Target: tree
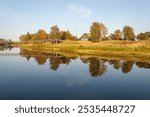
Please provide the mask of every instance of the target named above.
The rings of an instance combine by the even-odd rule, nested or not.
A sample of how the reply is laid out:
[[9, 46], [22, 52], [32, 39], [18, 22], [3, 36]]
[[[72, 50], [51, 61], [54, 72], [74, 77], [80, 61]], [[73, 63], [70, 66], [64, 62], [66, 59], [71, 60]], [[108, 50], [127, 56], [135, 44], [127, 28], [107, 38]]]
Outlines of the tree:
[[68, 32], [64, 31], [61, 31], [61, 38], [62, 40], [66, 40], [66, 33]]
[[50, 37], [50, 38], [55, 39], [60, 39], [61, 37], [61, 35], [59, 29], [57, 25], [56, 25], [52, 27], [51, 26]]
[[74, 36], [70, 33], [69, 29], [68, 31], [61, 31], [61, 35], [60, 39], [65, 40], [76, 40], [78, 38]]
[[125, 26], [123, 29], [123, 34], [124, 40], [135, 40], [134, 28], [133, 30], [133, 28], [129, 26]]
[[145, 32], [147, 35], [150, 40], [150, 32]]
[[108, 29], [106, 27], [103, 23], [100, 23], [99, 27], [100, 25], [99, 29], [100, 31], [100, 40], [101, 42], [104, 37], [105, 39], [105, 37], [108, 33]]
[[69, 29], [66, 33], [66, 40], [71, 40], [72, 36], [70, 33]]
[[90, 28], [91, 37], [91, 41], [95, 42], [99, 41], [100, 37], [99, 24], [98, 22], [94, 22]]
[[26, 35], [24, 34], [19, 37], [19, 38], [21, 42], [25, 41], [25, 39]]
[[115, 40], [115, 37], [113, 33], [111, 33], [108, 37], [109, 40]]
[[37, 34], [31, 34], [31, 39], [32, 41], [37, 40]]
[[26, 36], [25, 34], [20, 36], [20, 38], [19, 36], [20, 41], [30, 41], [31, 40], [31, 36], [29, 32], [27, 32]]
[[30, 41], [31, 40], [31, 36], [29, 32], [28, 32], [25, 38], [26, 41]]
[[102, 41], [102, 40], [106, 35], [108, 30], [104, 24], [102, 23], [97, 22], [93, 22], [91, 27], [90, 28], [91, 37], [91, 41], [95, 42]]
[[145, 32], [146, 33], [141, 33], [137, 35], [137, 38], [140, 40], [148, 40], [149, 38], [147, 33]]
[[122, 32], [120, 30], [116, 30], [114, 33], [114, 37], [113, 38], [114, 40], [118, 40], [122, 39]]
[[44, 40], [48, 39], [47, 32], [46, 34], [45, 30], [40, 29], [37, 34], [37, 40]]

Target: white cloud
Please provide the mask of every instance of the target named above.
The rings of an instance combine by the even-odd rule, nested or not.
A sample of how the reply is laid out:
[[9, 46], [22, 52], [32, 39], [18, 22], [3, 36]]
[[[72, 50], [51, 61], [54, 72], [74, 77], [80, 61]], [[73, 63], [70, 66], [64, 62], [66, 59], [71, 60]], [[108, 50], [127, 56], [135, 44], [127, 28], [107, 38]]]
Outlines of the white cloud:
[[92, 14], [92, 10], [91, 9], [87, 7], [82, 5], [78, 5], [70, 3], [68, 5], [67, 3], [67, 8], [68, 12], [67, 16], [80, 18], [81, 19], [88, 19]]
[[92, 10], [90, 8], [80, 5], [78, 5], [72, 4], [71, 3], [67, 5], [69, 11], [73, 13], [73, 15], [77, 15], [85, 19], [89, 18], [92, 14]]

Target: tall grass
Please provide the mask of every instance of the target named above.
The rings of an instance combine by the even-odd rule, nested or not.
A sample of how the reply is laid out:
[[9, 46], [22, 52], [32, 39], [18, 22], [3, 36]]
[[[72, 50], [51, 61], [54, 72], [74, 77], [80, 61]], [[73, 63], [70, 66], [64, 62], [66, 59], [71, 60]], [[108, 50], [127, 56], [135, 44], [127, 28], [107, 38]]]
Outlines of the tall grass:
[[106, 52], [123, 53], [145, 53], [150, 54], [150, 41], [106, 41], [95, 43], [93, 43], [89, 41], [64, 41], [64, 42], [54, 45], [50, 43], [40, 44], [28, 44], [20, 45], [20, 47], [28, 48], [33, 49], [47, 51], [57, 51], [76, 52], [80, 53], [80, 52], [84, 53], [90, 52], [95, 53]]

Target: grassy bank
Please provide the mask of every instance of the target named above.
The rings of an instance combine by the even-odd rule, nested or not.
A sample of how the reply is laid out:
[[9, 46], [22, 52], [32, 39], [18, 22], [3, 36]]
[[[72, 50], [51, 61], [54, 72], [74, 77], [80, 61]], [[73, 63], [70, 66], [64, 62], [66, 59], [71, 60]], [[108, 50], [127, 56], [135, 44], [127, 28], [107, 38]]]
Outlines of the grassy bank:
[[38, 44], [23, 44], [19, 45], [20, 47], [25, 48], [35, 49], [40, 51], [40, 50], [44, 51], [65, 52], [83, 53], [97, 54], [103, 52], [120, 53], [137, 53], [141, 54], [143, 53], [150, 54], [150, 41], [141, 41], [137, 42], [129, 41], [106, 41], [102, 42], [94, 43], [87, 41], [80, 41], [74, 42], [76, 41], [65, 41], [65, 42], [58, 44], [55, 45], [50, 43]]
[[102, 42], [94, 43], [87, 41], [76, 41], [78, 42], [72, 41], [65, 41], [65, 42], [58, 44], [54, 45], [50, 43], [38, 44], [23, 44], [19, 45], [21, 49], [26, 49], [32, 51], [36, 51], [42, 53], [58, 53], [62, 54], [66, 56], [94, 56], [99, 57], [116, 59], [137, 60], [146, 61], [150, 61], [150, 41], [137, 41], [139, 42], [131, 41], [106, 41]]

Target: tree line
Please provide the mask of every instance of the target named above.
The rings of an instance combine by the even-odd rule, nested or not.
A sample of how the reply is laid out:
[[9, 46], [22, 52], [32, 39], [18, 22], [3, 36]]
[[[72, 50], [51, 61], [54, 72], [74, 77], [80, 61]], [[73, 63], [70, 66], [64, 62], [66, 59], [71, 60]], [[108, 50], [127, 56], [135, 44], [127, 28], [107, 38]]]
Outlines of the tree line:
[[108, 32], [108, 28], [102, 23], [97, 22], [93, 22], [91, 27], [90, 28], [90, 32], [91, 36], [90, 40], [94, 42], [96, 42], [104, 40], [128, 40], [132, 41], [139, 40], [146, 40], [150, 39], [150, 32], [146, 32], [138, 34], [137, 36], [135, 35], [133, 27], [129, 26], [126, 25], [126, 27], [125, 25], [122, 31], [118, 29], [109, 35], [107, 37]]
[[[90, 27], [90, 36], [89, 41], [96, 42], [107, 40], [128, 40], [132, 41], [139, 40], [146, 40], [150, 39], [150, 32], [144, 32], [137, 35], [136, 36], [133, 27], [125, 25], [122, 30], [118, 29], [109, 35], [108, 34], [108, 28], [102, 23], [97, 22], [93, 22], [91, 26]], [[70, 40], [76, 41], [81, 39], [77, 39], [77, 37], [71, 34], [69, 30], [67, 31], [60, 31], [59, 27], [56, 25], [54, 26], [52, 26], [49, 33], [46, 33], [46, 31], [42, 29], [38, 30], [38, 32], [33, 34], [30, 34], [28, 31], [27, 34], [20, 35], [20, 41], [31, 41], [42, 40], [53, 39]]]
[[54, 26], [52, 26], [50, 32], [51, 33], [48, 33], [44, 30], [43, 29], [39, 29], [37, 33], [32, 34], [31, 35], [28, 31], [27, 34], [24, 34], [19, 37], [20, 41], [36, 41], [41, 40], [54, 39], [69, 40], [76, 40], [76, 36], [73, 36], [68, 29], [68, 31], [60, 31], [60, 30], [57, 25]]

